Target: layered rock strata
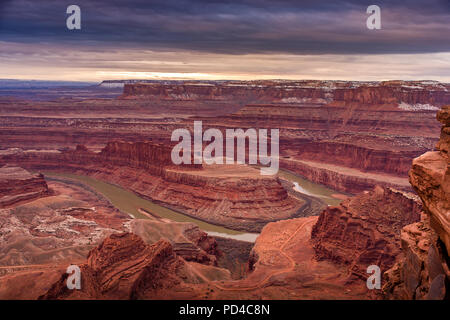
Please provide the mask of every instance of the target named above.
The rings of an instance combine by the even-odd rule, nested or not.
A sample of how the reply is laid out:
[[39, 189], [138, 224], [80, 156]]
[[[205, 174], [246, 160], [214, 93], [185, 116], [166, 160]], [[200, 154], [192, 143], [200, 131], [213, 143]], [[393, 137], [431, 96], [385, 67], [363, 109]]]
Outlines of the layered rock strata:
[[437, 151], [428, 152], [415, 159], [409, 174], [411, 184], [421, 199], [426, 213], [420, 222], [404, 227], [401, 236], [403, 258], [392, 269], [385, 273], [385, 279], [386, 283], [383, 289], [384, 297], [391, 299], [449, 299], [450, 291], [450, 261], [449, 257], [450, 249], [450, 168], [449, 154], [450, 136], [450, 106], [445, 106], [437, 113], [437, 118], [443, 125], [439, 142], [437, 146]]
[[259, 170], [245, 165], [196, 165], [174, 166], [170, 160], [170, 147], [148, 142], [129, 143], [125, 142], [111, 142], [97, 154], [80, 145], [75, 150], [53, 153], [29, 152], [4, 155], [0, 161], [14, 161], [24, 166], [41, 170], [53, 170], [85, 174], [104, 181], [122, 186], [150, 199], [197, 218], [214, 224], [221, 225], [237, 230], [258, 231], [268, 222], [293, 217], [307, 204], [300, 200], [289, 195], [275, 176], [261, 176]]
[[124, 90], [122, 98], [154, 98], [174, 100], [211, 100], [224, 99], [235, 100], [285, 102], [285, 103], [314, 101], [319, 102], [334, 101], [339, 104], [340, 102], [349, 103], [383, 105], [394, 105], [402, 103], [414, 104], [428, 104], [437, 105], [445, 103], [450, 97], [445, 85], [436, 82], [414, 81], [357, 82], [331, 81], [321, 81], [305, 80], [301, 81], [271, 80], [259, 80], [255, 81], [211, 81], [146, 82], [124, 83]]
[[[396, 106], [363, 104], [355, 106], [305, 103], [291, 104], [276, 104], [248, 104], [238, 112], [218, 120], [204, 118], [204, 127], [225, 128], [253, 128], [256, 123], [258, 128], [280, 128], [280, 166], [304, 176], [312, 181], [330, 186], [340, 191], [355, 193], [371, 189], [379, 183], [396, 188], [411, 191], [407, 176], [412, 159], [433, 148], [437, 140], [438, 126], [434, 120], [435, 111], [439, 108], [404, 110]], [[421, 119], [420, 124], [416, 119]]]
[[215, 238], [211, 237], [205, 232], [199, 229], [197, 225], [190, 223], [182, 223], [163, 221], [155, 219], [133, 219], [130, 224], [130, 231], [139, 236], [148, 244], [152, 244], [162, 239], [164, 239], [170, 242], [175, 253], [187, 261], [193, 261], [204, 264], [211, 265], [217, 265], [217, 259], [222, 256]]
[[186, 261], [176, 254], [168, 241], [162, 240], [150, 245], [134, 234], [113, 234], [96, 248], [91, 251], [86, 262], [80, 265], [82, 274], [81, 290], [68, 290], [66, 284], [68, 274], [62, 274], [59, 280], [52, 284], [47, 292], [39, 298], [44, 299], [229, 299], [238, 297], [242, 299], [365, 299], [367, 292], [363, 283], [347, 284], [342, 274], [342, 268], [325, 261], [316, 262], [312, 259], [314, 252], [309, 242], [310, 229], [318, 217], [308, 217], [270, 223], [264, 229], [252, 251], [252, 270], [244, 279], [232, 280], [228, 271], [211, 266]]
[[110, 235], [100, 245], [89, 253], [86, 263], [80, 266], [82, 274], [81, 290], [69, 290], [66, 285], [68, 274], [64, 274], [40, 299], [167, 299], [173, 297], [196, 298], [201, 290], [195, 287], [209, 278], [204, 275], [203, 270], [207, 270], [210, 277], [214, 278], [214, 273], [223, 279], [229, 278], [229, 274], [225, 270], [212, 267], [202, 267], [197, 270], [194, 265], [189, 264], [175, 253], [171, 244], [165, 240], [161, 240], [151, 245], [146, 244], [139, 236], [128, 233]]
[[363, 193], [343, 201], [340, 206], [327, 208], [321, 214], [311, 233], [311, 239], [318, 259], [326, 259], [338, 264], [346, 265], [351, 275], [363, 279], [368, 278], [367, 269], [368, 265], [377, 265], [384, 272], [393, 266], [400, 252], [400, 232], [401, 228], [420, 219], [421, 206], [417, 198], [412, 195], [386, 188], [377, 187], [372, 191]]
[[[450, 102], [449, 85], [431, 81], [347, 82], [341, 81], [278, 81], [153, 81], [139, 84], [134, 81], [108, 82], [104, 83], [125, 85], [122, 99], [65, 100], [34, 103], [23, 100], [0, 100], [0, 135], [4, 143], [2, 147], [17, 147], [25, 149], [61, 150], [70, 145], [82, 144], [99, 151], [110, 140], [125, 139], [130, 141], [149, 140], [167, 145], [172, 131], [178, 128], [191, 128], [194, 119], [208, 121], [213, 128], [280, 128], [280, 151], [284, 161], [280, 164], [320, 183], [324, 183], [345, 192], [356, 193], [370, 189], [382, 180], [384, 184], [400, 189], [408, 185], [407, 175], [412, 159], [433, 148], [438, 138], [436, 133], [438, 126], [434, 119], [435, 112]], [[335, 171], [341, 172], [338, 183], [334, 183]]]
[[411, 184], [422, 200], [425, 208], [430, 217], [431, 226], [436, 230], [447, 251], [447, 255], [450, 255], [450, 106], [447, 106], [437, 113], [437, 118], [443, 125], [439, 142], [437, 146], [437, 151], [428, 152], [417, 158], [413, 162], [409, 175]]
[[420, 222], [405, 226], [402, 230], [401, 235], [401, 241], [402, 249], [399, 261], [390, 269], [384, 273], [383, 280], [382, 297], [386, 299], [401, 300], [440, 300], [448, 298], [448, 275], [450, 274], [448, 266], [448, 260], [443, 253], [443, 248], [442, 243], [438, 241], [438, 237], [435, 231], [431, 228], [428, 216], [424, 215]]
[[42, 197], [50, 194], [46, 181], [44, 179], [43, 175], [39, 174], [31, 174], [27, 171], [19, 167], [9, 166], [6, 165], [0, 168], [0, 208], [4, 208], [18, 203], [25, 202]]

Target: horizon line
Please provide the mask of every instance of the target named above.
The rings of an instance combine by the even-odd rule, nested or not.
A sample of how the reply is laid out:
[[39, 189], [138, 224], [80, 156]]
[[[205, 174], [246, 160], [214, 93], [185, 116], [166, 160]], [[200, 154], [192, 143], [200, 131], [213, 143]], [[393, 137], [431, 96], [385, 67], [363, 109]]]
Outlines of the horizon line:
[[185, 81], [208, 82], [223, 82], [230, 81], [228, 82], [237, 81], [245, 82], [264, 81], [284, 81], [288, 82], [303, 81], [318, 81], [341, 82], [364, 82], [368, 83], [373, 82], [391, 82], [395, 81], [412, 82], [423, 82], [427, 81], [439, 83], [444, 84], [450, 84], [450, 82], [443, 82], [438, 80], [430, 79], [417, 79], [411, 80], [394, 78], [390, 79], [378, 80], [354, 80], [332, 79], [325, 79], [303, 78], [294, 79], [282, 78], [266, 78], [244, 79], [206, 79], [194, 78], [190, 79], [186, 78], [177, 78], [141, 79], [106, 79], [94, 81], [90, 80], [66, 80], [44, 79], [16, 78], [0, 78], [0, 81], [22, 81], [49, 82], [53, 82], [82, 83], [95, 83], [100, 84], [104, 82], [113, 81], [119, 82], [124, 81]]

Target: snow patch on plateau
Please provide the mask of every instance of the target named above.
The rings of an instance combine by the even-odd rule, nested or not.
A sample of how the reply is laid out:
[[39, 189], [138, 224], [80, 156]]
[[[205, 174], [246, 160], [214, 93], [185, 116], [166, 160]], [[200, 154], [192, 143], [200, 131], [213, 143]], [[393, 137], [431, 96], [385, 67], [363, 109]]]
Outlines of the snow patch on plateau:
[[102, 82], [100, 85], [100, 87], [109, 88], [122, 88], [124, 87], [124, 83], [116, 82]]
[[173, 99], [178, 100], [190, 100], [199, 99], [199, 96], [197, 94], [183, 93], [181, 94], [172, 94], [168, 95]]
[[418, 111], [429, 110], [436, 111], [440, 109], [441, 108], [428, 104], [415, 104], [413, 105], [402, 102], [401, 102], [398, 107], [403, 110], [408, 111]]
[[284, 103], [328, 103], [329, 101], [329, 99], [316, 98], [317, 99], [311, 98], [305, 98], [307, 97], [302, 98], [292, 97], [287, 97], [289, 98], [285, 98], [281, 99], [281, 102]]

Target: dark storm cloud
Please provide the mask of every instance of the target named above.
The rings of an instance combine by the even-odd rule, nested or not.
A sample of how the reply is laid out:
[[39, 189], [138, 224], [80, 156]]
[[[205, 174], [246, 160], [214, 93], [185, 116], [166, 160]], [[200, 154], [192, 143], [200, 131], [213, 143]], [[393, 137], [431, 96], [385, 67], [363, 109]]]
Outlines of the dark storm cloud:
[[[53, 0], [13, 0], [0, 2], [0, 41], [29, 43], [42, 42], [106, 48], [121, 45], [134, 48], [170, 50], [185, 49], [207, 52], [237, 54], [278, 52], [298, 54], [407, 53], [450, 52], [450, 0], [377, 1], [361, 1], [353, 0], [339, 1], [249, 0], [237, 1], [215, 0], [163, 0], [122, 0], [73, 0], [69, 1]], [[70, 31], [65, 28], [66, 9], [69, 4], [78, 4], [82, 11], [82, 31]], [[366, 7], [371, 4], [378, 4], [382, 10], [382, 30], [371, 31], [366, 28]]]

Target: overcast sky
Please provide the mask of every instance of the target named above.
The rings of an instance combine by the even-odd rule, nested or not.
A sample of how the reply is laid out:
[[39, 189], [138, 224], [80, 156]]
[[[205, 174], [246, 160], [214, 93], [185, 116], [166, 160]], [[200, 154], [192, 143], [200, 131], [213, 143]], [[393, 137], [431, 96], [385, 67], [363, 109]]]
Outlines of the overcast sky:
[[[138, 78], [260, 79], [269, 78], [306, 79], [380, 80], [395, 79], [431, 79], [450, 82], [450, 0], [375, 1], [259, 0], [228, 1], [224, 0], [127, 0], [67, 0], [0, 0], [0, 78], [64, 80], [90, 80]], [[81, 30], [71, 31], [66, 28], [66, 9], [71, 3], [81, 7]], [[366, 28], [367, 6], [377, 4], [381, 9], [382, 30], [370, 30]]]

